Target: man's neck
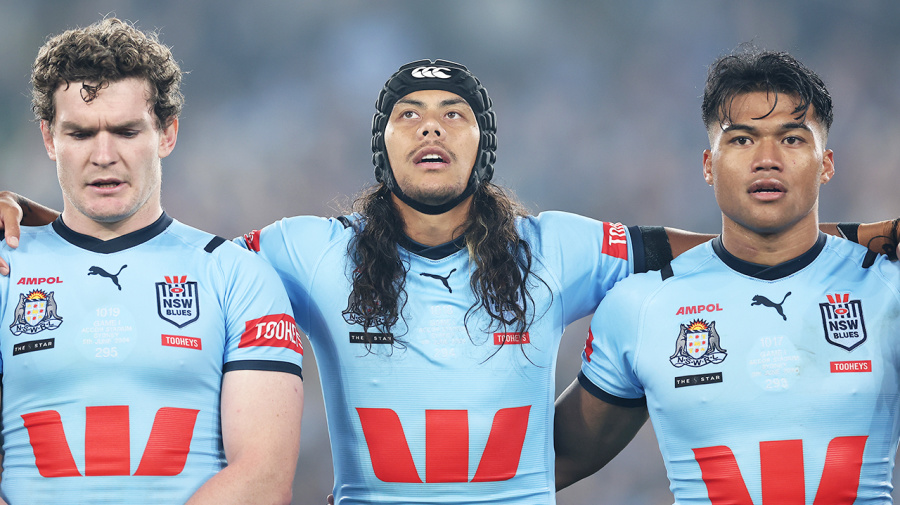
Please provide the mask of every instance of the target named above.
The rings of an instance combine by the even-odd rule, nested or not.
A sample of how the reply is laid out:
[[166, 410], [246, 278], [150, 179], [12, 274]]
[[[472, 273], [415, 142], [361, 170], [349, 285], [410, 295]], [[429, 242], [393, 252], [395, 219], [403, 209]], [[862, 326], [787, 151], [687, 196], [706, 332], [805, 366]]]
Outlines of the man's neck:
[[133, 215], [115, 222], [103, 222], [94, 220], [71, 208], [64, 209], [61, 217], [68, 228], [78, 233], [106, 241], [128, 234], [146, 227], [154, 223], [162, 213], [161, 205], [145, 209], [141, 209]]
[[473, 197], [468, 198], [452, 209], [442, 214], [434, 215], [425, 214], [413, 209], [391, 194], [393, 201], [397, 208], [404, 223], [404, 231], [411, 240], [427, 246], [435, 246], [449, 242], [460, 236], [465, 230]]
[[725, 218], [723, 223], [722, 244], [729, 253], [742, 260], [752, 263], [770, 266], [777, 265], [795, 258], [803, 254], [813, 247], [819, 235], [817, 220], [813, 218], [812, 223], [799, 223], [786, 230], [770, 233], [760, 233], [741, 226]]

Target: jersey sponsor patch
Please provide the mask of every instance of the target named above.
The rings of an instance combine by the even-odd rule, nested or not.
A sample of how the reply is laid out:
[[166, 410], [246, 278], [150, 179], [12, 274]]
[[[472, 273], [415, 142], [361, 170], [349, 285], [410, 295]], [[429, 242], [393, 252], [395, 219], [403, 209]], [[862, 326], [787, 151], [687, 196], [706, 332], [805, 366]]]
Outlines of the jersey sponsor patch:
[[63, 318], [58, 315], [53, 291], [47, 292], [40, 290], [33, 290], [27, 293], [20, 293], [19, 300], [14, 310], [14, 319], [10, 327], [12, 334], [17, 336], [23, 333], [29, 335], [35, 334], [45, 330], [54, 330], [62, 324]]
[[711, 373], [675, 377], [675, 388], [716, 383], [721, 383], [723, 380], [722, 372], [713, 372]]
[[256, 252], [260, 252], [260, 230], [255, 230], [243, 235], [244, 242], [249, 249]]
[[860, 300], [849, 300], [850, 293], [827, 295], [827, 302], [819, 304], [826, 341], [831, 344], [846, 350], [851, 351], [866, 341], [867, 334]]
[[55, 347], [55, 338], [50, 338], [48, 339], [36, 340], [17, 343], [13, 345], [13, 356], [17, 355], [40, 350], [51, 349]]
[[255, 346], [282, 347], [289, 348], [302, 355], [303, 349], [300, 337], [300, 333], [292, 316], [283, 313], [269, 315], [245, 322], [245, 330], [239, 343], [240, 348]]
[[494, 333], [494, 345], [521, 344], [530, 344], [530, 337], [528, 332], [507, 332], [505, 333]]
[[200, 338], [183, 336], [162, 334], [161, 337], [161, 341], [163, 346], [177, 347], [184, 348], [202, 350], [202, 343]]
[[693, 367], [699, 367], [709, 364], [719, 364], [727, 357], [727, 351], [721, 347], [721, 339], [715, 327], [715, 321], [709, 322], [702, 320], [695, 320], [686, 325], [682, 323], [677, 337], [675, 353], [670, 358], [670, 362], [676, 367], [688, 366]]
[[349, 332], [349, 342], [352, 344], [388, 344], [392, 345], [394, 342], [394, 336], [390, 333], [366, 332]]
[[198, 285], [196, 281], [187, 281], [187, 276], [165, 276], [165, 282], [155, 283], [159, 318], [171, 323], [177, 327], [181, 328], [199, 319], [199, 302]]
[[866, 372], [872, 372], [872, 364], [871, 360], [862, 360], [858, 361], [843, 361], [831, 362], [830, 365], [831, 373], [843, 373]]
[[628, 260], [627, 233], [625, 226], [620, 223], [613, 223], [603, 222], [604, 232], [604, 241], [601, 252], [606, 255], [625, 260]]

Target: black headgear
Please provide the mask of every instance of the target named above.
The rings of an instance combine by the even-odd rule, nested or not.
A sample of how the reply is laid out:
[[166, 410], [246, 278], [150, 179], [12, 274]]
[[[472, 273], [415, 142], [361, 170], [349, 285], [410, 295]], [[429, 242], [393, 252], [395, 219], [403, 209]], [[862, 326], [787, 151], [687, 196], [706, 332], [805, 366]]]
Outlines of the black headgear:
[[[482, 182], [489, 181], [493, 175], [493, 164], [496, 160], [496, 121], [490, 98], [478, 79], [464, 66], [453, 62], [442, 60], [431, 61], [426, 59], [409, 63], [403, 66], [387, 80], [378, 97], [372, 127], [372, 146], [376, 180], [385, 184], [396, 196], [416, 210], [429, 214], [441, 214], [453, 208], [473, 193]], [[394, 106], [398, 100], [411, 93], [419, 90], [442, 90], [457, 94], [469, 104], [475, 114], [480, 132], [479, 150], [467, 188], [459, 197], [440, 205], [431, 205], [413, 200], [401, 191], [395, 180], [387, 155], [384, 139], [385, 129]]]

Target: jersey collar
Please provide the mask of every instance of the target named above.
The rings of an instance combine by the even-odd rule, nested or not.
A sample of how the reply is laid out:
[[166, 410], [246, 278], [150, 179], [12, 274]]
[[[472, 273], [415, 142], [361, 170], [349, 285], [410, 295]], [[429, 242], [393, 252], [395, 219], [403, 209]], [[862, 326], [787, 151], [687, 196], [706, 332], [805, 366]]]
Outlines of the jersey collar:
[[772, 266], [756, 264], [742, 260], [734, 256], [725, 249], [722, 243], [721, 235], [712, 240], [712, 246], [715, 253], [728, 267], [742, 274], [764, 280], [774, 280], [786, 277], [804, 268], [814, 261], [825, 246], [827, 236], [820, 231], [816, 243], [808, 251], [797, 257], [777, 265]]
[[434, 246], [428, 246], [414, 241], [404, 234], [399, 241], [399, 245], [414, 254], [433, 260], [439, 260], [447, 257], [465, 248], [465, 235], [461, 235], [452, 241], [442, 244]]
[[122, 251], [146, 242], [163, 232], [174, 220], [164, 212], [155, 222], [148, 226], [130, 233], [106, 241], [90, 236], [75, 232], [64, 223], [61, 214], [52, 224], [54, 231], [66, 241], [80, 248], [98, 253], [107, 254]]

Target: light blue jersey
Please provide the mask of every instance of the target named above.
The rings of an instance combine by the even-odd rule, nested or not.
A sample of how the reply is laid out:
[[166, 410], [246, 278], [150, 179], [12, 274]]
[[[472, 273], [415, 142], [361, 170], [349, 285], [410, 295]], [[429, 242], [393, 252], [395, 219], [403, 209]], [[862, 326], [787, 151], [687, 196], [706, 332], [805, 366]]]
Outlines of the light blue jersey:
[[401, 245], [401, 256], [407, 269], [403, 316], [389, 334], [364, 334], [353, 305], [347, 301], [351, 290], [348, 244], [354, 233], [346, 218], [330, 219], [307, 217], [285, 219], [245, 238], [248, 246], [258, 251], [276, 268], [288, 290], [299, 325], [307, 333], [315, 351], [324, 394], [335, 469], [335, 497], [338, 504], [488, 503], [493, 504], [555, 504], [554, 457], [552, 436], [555, 365], [560, 338], [567, 324], [592, 313], [608, 288], [631, 272], [635, 261], [626, 228], [556, 211], [520, 220], [518, 229], [534, 255], [532, 290], [536, 320], [525, 335], [492, 329], [481, 312], [475, 312], [466, 329], [464, 319], [474, 300], [469, 278], [473, 267], [461, 242], [430, 248], [408, 242]]
[[678, 505], [852, 505], [891, 503], [891, 478], [898, 441], [898, 375], [900, 360], [900, 266], [847, 240], [821, 235], [816, 245], [805, 254], [780, 266], [764, 267], [744, 262], [726, 252], [717, 238], [674, 259], [670, 277], [656, 272], [634, 276], [615, 287], [599, 307], [583, 357], [581, 384], [603, 400], [625, 404], [646, 401]]
[[9, 504], [131, 504], [184, 503], [198, 488], [225, 465], [219, 411], [222, 374], [232, 370], [268, 370], [300, 374], [302, 349], [286, 295], [270, 266], [231, 243], [182, 224], [164, 214], [152, 226], [106, 242], [73, 232], [60, 221], [38, 228], [23, 228], [21, 246], [14, 250], [0, 244], [0, 254], [12, 266], [9, 277], [0, 277], [3, 460], [2, 493]]

